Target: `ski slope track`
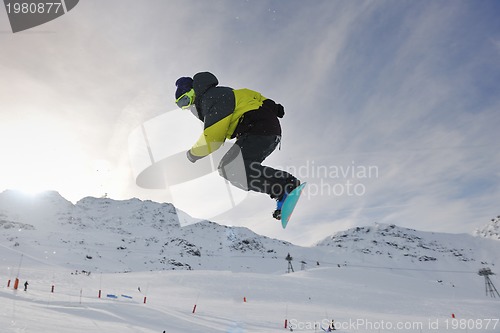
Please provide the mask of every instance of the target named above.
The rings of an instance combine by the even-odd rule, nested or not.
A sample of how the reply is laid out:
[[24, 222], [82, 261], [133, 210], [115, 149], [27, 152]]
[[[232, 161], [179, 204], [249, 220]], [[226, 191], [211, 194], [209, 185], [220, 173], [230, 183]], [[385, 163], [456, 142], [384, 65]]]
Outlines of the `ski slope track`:
[[[500, 243], [498, 218], [471, 234], [434, 233], [381, 224], [359, 227], [334, 234], [307, 248], [259, 235], [246, 228], [225, 226], [209, 221], [181, 225], [179, 215], [185, 220], [190, 218], [170, 204], [134, 199], [119, 201], [106, 198], [85, 198], [74, 204], [52, 191], [30, 197], [14, 191], [0, 192], [0, 332], [280, 332], [287, 331], [322, 332], [334, 318], [337, 332], [500, 332], [500, 298], [486, 294], [484, 277], [478, 275], [479, 269], [486, 267], [499, 274]], [[491, 282], [500, 289], [498, 275], [491, 275]], [[13, 284], [19, 278], [19, 288], [14, 291]], [[285, 259], [289, 253], [292, 258], [290, 265]], [[27, 291], [23, 290], [25, 281], [29, 282]]]

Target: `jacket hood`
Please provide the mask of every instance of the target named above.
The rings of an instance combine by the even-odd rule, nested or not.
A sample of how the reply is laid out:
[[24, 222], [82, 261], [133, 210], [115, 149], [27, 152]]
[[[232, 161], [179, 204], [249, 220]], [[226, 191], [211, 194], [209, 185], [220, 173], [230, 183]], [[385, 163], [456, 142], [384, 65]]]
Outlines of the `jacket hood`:
[[217, 86], [219, 82], [215, 75], [209, 72], [202, 72], [195, 74], [193, 78], [193, 87], [197, 96], [200, 96], [204, 94], [209, 88]]

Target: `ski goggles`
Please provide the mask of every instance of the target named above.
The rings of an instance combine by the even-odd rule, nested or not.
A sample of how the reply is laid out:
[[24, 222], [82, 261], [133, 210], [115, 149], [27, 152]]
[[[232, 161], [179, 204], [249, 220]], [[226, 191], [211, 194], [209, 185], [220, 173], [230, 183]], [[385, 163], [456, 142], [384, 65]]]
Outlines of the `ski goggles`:
[[194, 101], [195, 94], [194, 89], [191, 89], [191, 90], [185, 93], [179, 97], [176, 101], [177, 106], [180, 108], [185, 109], [192, 105]]

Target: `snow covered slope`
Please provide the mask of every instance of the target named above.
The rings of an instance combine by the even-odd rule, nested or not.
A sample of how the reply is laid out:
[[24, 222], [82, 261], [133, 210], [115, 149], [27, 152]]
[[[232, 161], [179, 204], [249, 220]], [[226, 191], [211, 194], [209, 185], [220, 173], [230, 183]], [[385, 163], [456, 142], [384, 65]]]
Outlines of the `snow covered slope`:
[[[111, 333], [162, 333], [198, 332], [211, 333], [223, 332], [237, 333], [284, 332], [285, 323], [296, 332], [321, 332], [333, 318], [339, 333], [448, 332], [500, 332], [500, 301], [484, 296], [482, 279], [476, 274], [443, 273], [447, 281], [453, 280], [453, 284], [436, 281], [431, 275], [416, 276], [413, 271], [398, 271], [349, 266], [315, 268], [288, 274], [239, 273], [209, 270], [94, 274], [74, 274], [68, 270], [59, 268], [48, 269], [23, 265], [20, 277], [30, 283], [27, 293], [21, 290], [15, 291], [3, 285], [0, 289], [0, 332]], [[0, 254], [5, 255], [5, 249], [0, 249]], [[51, 292], [52, 284], [56, 289]]]
[[[500, 252], [500, 241], [463, 234], [429, 233], [383, 224], [350, 229], [328, 237], [311, 247], [302, 247], [256, 234], [249, 229], [224, 226], [208, 221], [181, 226], [177, 210], [172, 205], [135, 199], [120, 201], [103, 198], [86, 198], [73, 205], [53, 191], [37, 197], [27, 197], [10, 190], [0, 194], [0, 332], [109, 332], [238, 332], [284, 332], [284, 324], [296, 331], [319, 332], [334, 318], [339, 332], [500, 332], [500, 301], [485, 294], [483, 277], [477, 275], [478, 269], [487, 266], [495, 273]], [[14, 278], [29, 282], [29, 291], [13, 290]], [[288, 263], [285, 258], [290, 253], [295, 273], [286, 274]], [[497, 276], [491, 276], [493, 283], [500, 286]]]

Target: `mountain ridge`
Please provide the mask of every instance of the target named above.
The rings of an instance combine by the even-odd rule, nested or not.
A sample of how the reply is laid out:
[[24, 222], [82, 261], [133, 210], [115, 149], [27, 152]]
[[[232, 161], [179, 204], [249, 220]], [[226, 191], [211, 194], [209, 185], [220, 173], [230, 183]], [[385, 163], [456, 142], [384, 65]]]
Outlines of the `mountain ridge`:
[[298, 246], [288, 242], [256, 234], [248, 228], [224, 226], [210, 221], [187, 220], [184, 212], [181, 227], [179, 212], [172, 204], [141, 200], [136, 198], [126, 200], [86, 197], [73, 204], [55, 192], [49, 192], [37, 197], [22, 198], [18, 192], [0, 192], [0, 238], [7, 248], [35, 257], [43, 257], [45, 262], [80, 270], [121, 272], [181, 269], [185, 270], [206, 269], [276, 273], [283, 273], [286, 257], [290, 252], [296, 265], [300, 262], [301, 268], [322, 265], [332, 266], [358, 263], [381, 262], [400, 268], [423, 265], [432, 269], [444, 265], [450, 269], [476, 269], [482, 265], [494, 266], [496, 262], [493, 253], [500, 253], [500, 241], [464, 234], [433, 233], [383, 224], [348, 229], [327, 237], [310, 247]]

